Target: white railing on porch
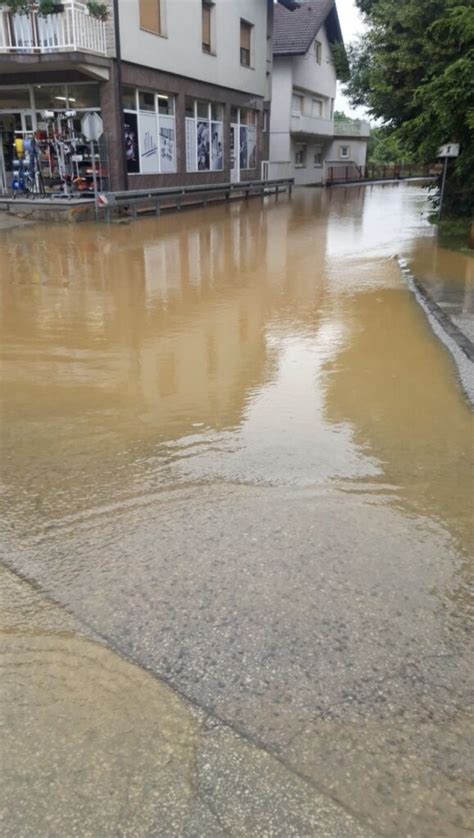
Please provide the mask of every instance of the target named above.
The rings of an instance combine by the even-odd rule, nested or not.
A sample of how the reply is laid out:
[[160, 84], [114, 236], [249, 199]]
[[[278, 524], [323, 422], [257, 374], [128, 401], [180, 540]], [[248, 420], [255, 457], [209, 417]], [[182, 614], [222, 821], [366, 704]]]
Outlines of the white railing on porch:
[[64, 0], [62, 12], [44, 17], [35, 10], [25, 14], [12, 14], [8, 9], [0, 6], [0, 52], [13, 54], [22, 53], [51, 53], [69, 51], [82, 51], [106, 56], [107, 52], [105, 22], [89, 14], [86, 4], [77, 0]]

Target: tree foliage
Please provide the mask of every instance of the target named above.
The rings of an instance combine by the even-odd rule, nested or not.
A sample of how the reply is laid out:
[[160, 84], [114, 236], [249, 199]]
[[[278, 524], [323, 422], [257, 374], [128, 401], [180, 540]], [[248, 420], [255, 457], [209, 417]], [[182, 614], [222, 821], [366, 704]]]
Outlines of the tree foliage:
[[440, 145], [449, 142], [460, 142], [461, 156], [450, 164], [447, 194], [447, 208], [454, 213], [472, 212], [474, 204], [474, 4], [470, 0], [356, 0], [368, 26], [368, 32], [348, 50], [352, 76], [345, 88], [353, 105], [364, 105], [372, 116], [378, 119], [383, 126], [385, 144], [390, 136], [407, 153], [424, 162], [433, 162]]

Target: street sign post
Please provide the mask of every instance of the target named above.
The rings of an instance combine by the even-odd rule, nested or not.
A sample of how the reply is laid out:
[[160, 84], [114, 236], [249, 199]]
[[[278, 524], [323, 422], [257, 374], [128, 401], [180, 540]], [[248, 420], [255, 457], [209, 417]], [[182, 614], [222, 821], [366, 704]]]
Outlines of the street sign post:
[[[85, 113], [81, 121], [81, 129], [84, 136], [90, 143], [91, 162], [93, 179], [93, 184], [96, 209], [96, 218], [97, 216], [97, 197], [98, 193], [97, 186], [97, 175], [95, 159], [94, 142], [98, 142], [103, 132], [103, 122], [101, 117], [95, 112]], [[100, 165], [100, 156], [99, 163]]]
[[438, 158], [444, 158], [444, 165], [439, 205], [438, 212], [438, 220], [441, 215], [444, 196], [446, 177], [447, 173], [448, 161], [451, 158], [455, 158], [459, 156], [460, 148], [459, 144], [455, 143], [452, 143], [441, 146], [438, 152]]

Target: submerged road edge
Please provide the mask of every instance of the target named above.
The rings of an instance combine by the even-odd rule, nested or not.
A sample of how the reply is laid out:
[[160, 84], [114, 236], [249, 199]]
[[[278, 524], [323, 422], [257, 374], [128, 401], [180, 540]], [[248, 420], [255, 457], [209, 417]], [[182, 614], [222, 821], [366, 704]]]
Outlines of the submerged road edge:
[[396, 257], [402, 274], [420, 306], [424, 310], [431, 327], [435, 334], [449, 351], [455, 363], [458, 373], [459, 380], [463, 391], [470, 405], [474, 408], [474, 344], [469, 338], [452, 320], [449, 316], [433, 299], [423, 284], [413, 274], [409, 268], [406, 260]]

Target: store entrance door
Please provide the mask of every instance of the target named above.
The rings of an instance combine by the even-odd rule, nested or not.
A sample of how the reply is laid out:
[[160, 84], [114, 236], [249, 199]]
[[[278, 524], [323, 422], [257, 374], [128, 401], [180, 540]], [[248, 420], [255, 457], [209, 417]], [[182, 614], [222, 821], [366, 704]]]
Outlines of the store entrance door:
[[240, 157], [239, 150], [240, 152], [239, 137], [239, 126], [236, 124], [231, 124], [230, 135], [230, 156], [231, 178], [231, 183], [236, 183], [240, 181]]
[[30, 136], [36, 129], [36, 120], [34, 112], [29, 110], [23, 110], [15, 112], [0, 112], [0, 140], [2, 147], [2, 154], [0, 154], [0, 165], [3, 169], [0, 173], [0, 187], [5, 184], [10, 185], [15, 155], [14, 142], [16, 138]]

